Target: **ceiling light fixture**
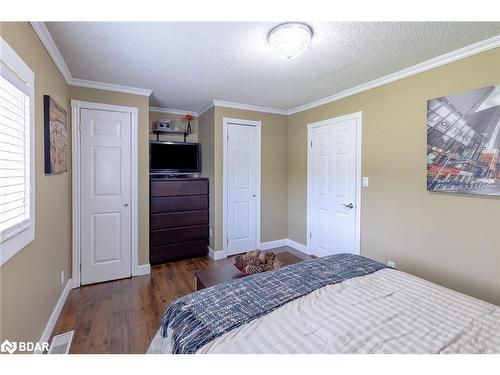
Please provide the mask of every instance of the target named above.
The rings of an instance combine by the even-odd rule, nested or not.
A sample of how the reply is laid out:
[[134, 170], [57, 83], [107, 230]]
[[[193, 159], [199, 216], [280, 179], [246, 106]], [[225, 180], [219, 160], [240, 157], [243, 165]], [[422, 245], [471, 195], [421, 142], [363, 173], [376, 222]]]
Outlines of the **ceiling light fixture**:
[[269, 31], [268, 38], [268, 43], [279, 57], [290, 60], [299, 56], [304, 53], [311, 39], [313, 33], [311, 27], [303, 23], [289, 22], [278, 25]]

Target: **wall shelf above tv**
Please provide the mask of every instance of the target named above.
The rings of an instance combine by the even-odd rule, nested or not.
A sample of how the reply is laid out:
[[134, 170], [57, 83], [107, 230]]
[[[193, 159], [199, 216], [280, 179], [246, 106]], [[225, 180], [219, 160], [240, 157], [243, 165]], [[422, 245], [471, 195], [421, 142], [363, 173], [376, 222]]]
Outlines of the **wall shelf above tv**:
[[157, 141], [160, 141], [159, 136], [160, 138], [160, 134], [164, 134], [169, 135], [167, 134], [174, 135], [178, 135], [182, 134], [184, 137], [184, 142], [186, 142], [186, 139], [188, 135], [192, 134], [192, 132], [178, 131], [174, 131], [158, 130], [154, 130], [153, 133], [155, 133], [157, 137]]

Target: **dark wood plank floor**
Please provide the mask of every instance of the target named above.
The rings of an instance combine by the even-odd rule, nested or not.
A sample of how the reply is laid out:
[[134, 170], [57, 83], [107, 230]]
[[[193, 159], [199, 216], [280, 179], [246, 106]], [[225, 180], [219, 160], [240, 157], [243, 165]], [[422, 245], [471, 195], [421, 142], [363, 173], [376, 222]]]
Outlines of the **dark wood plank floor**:
[[[70, 292], [52, 335], [63, 333], [71, 330], [75, 331], [70, 353], [145, 353], [158, 328], [159, 321], [163, 313], [174, 299], [195, 291], [194, 272], [200, 270], [213, 267], [219, 263], [232, 261], [228, 259], [215, 262], [209, 257], [193, 258], [152, 267], [150, 275], [141, 276], [86, 286], [74, 289]], [[278, 250], [304, 255], [289, 247], [285, 247]]]

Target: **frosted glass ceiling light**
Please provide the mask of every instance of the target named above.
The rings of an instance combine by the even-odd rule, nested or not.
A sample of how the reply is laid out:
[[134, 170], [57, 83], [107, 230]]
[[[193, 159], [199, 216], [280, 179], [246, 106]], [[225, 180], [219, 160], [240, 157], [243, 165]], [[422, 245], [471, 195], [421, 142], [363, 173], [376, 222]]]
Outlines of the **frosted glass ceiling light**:
[[308, 25], [301, 23], [294, 23], [291, 22], [287, 23], [281, 24], [273, 28], [268, 35], [268, 43], [279, 57], [290, 60], [299, 56], [305, 51], [312, 37], [312, 30]]

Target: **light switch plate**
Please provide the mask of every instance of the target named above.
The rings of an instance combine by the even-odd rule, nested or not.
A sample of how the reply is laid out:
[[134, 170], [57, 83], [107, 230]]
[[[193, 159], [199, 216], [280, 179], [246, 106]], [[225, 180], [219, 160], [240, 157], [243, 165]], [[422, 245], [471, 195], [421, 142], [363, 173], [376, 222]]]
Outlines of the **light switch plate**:
[[368, 187], [369, 185], [369, 177], [362, 177], [362, 186], [364, 187]]

